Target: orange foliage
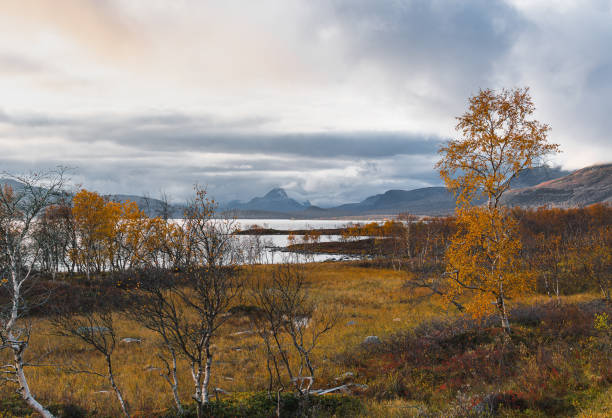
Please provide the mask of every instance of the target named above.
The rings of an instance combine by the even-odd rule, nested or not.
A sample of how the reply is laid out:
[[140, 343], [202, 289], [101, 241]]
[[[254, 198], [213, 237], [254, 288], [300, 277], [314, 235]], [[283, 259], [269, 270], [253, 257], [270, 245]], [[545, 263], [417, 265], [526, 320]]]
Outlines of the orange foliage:
[[[457, 130], [463, 135], [460, 139], [450, 141], [439, 150], [443, 157], [436, 165], [446, 185], [457, 197], [457, 218], [458, 230], [447, 253], [449, 288], [448, 296], [451, 301], [469, 291], [471, 297], [466, 307], [475, 315], [482, 316], [491, 310], [492, 296], [502, 319], [502, 326], [509, 331], [505, 302], [509, 296], [519, 294], [533, 287], [533, 275], [528, 273], [518, 261], [521, 247], [517, 224], [506, 210], [500, 206], [500, 200], [512, 181], [522, 170], [529, 168], [543, 156], [549, 153], [558, 151], [558, 145], [546, 142], [549, 126], [530, 118], [535, 108], [526, 88], [498, 92], [487, 89], [470, 98], [468, 111], [458, 118]], [[483, 208], [471, 205], [483, 197], [488, 204]]]
[[533, 119], [529, 119], [535, 109], [527, 88], [508, 90], [504, 89], [498, 94], [491, 89], [481, 90], [479, 94], [469, 99], [469, 110], [458, 118], [457, 130], [462, 134], [462, 138], [450, 141], [439, 150], [443, 157], [436, 165], [447, 187], [458, 195], [458, 205], [466, 205], [475, 198], [483, 197], [488, 200], [489, 206], [497, 206], [502, 195], [510, 186], [510, 182], [523, 170], [531, 167], [544, 155], [558, 151], [558, 145], [547, 143], [547, 133], [551, 127]]

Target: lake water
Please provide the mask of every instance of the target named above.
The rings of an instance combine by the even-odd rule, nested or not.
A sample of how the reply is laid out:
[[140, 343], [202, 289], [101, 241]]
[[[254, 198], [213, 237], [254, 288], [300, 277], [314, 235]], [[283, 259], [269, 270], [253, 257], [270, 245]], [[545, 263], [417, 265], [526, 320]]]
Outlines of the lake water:
[[[258, 237], [264, 244], [265, 249], [262, 261], [268, 263], [281, 263], [289, 260], [300, 262], [318, 262], [359, 259], [361, 257], [355, 256], [350, 256], [339, 254], [301, 254], [283, 251], [278, 248], [286, 247], [289, 243], [287, 235], [262, 235]], [[325, 229], [343, 228], [349, 226], [357, 224], [365, 224], [373, 221], [365, 219], [361, 220], [299, 220], [277, 219], [236, 219], [240, 229], [248, 229], [255, 225], [262, 228], [282, 230]], [[333, 242], [339, 240], [341, 236], [335, 235], [320, 235], [320, 242]], [[294, 243], [301, 243], [303, 235], [294, 235], [295, 239]], [[241, 239], [251, 239], [248, 235]]]
[[361, 220], [302, 220], [280, 219], [237, 219], [236, 221], [241, 229], [248, 229], [255, 225], [264, 228], [283, 230], [317, 229], [328, 229], [343, 228], [350, 225], [359, 224], [366, 224], [374, 221], [365, 219]]
[[[361, 258], [358, 256], [349, 256], [341, 254], [328, 254], [324, 253], [316, 254], [303, 254], [284, 251], [280, 249], [289, 245], [288, 235], [259, 235], [255, 236], [245, 235], [240, 235], [239, 240], [244, 241], [258, 239], [263, 248], [263, 252], [260, 262], [270, 264], [282, 263], [287, 261], [300, 262], [318, 262], [348, 260], [355, 260]], [[281, 230], [328, 229], [342, 228], [357, 224], [366, 224], [372, 222], [382, 223], [382, 221], [374, 221], [365, 219], [359, 220], [352, 219], [348, 220], [308, 220], [276, 219], [236, 219], [237, 227], [243, 230], [249, 229], [255, 225], [262, 228]], [[319, 242], [333, 242], [339, 240], [341, 236], [335, 235], [322, 235]], [[294, 235], [295, 239], [294, 243], [301, 243], [303, 235]], [[177, 218], [174, 222], [181, 222]]]

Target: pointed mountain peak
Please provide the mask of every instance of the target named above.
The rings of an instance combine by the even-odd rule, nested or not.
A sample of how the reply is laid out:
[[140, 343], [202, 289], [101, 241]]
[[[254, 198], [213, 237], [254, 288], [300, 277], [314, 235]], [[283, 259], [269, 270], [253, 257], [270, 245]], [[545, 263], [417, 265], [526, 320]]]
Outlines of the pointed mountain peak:
[[275, 188], [271, 190], [263, 197], [266, 199], [272, 199], [277, 200], [284, 199], [288, 199], [288, 196], [284, 190], [285, 189], [279, 188]]

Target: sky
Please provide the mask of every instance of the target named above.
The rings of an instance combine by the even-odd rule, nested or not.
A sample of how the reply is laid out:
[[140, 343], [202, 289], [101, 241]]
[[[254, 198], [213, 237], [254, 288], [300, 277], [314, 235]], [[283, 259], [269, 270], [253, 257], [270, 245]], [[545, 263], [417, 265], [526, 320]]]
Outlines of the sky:
[[355, 201], [391, 189], [407, 189], [442, 185], [434, 169], [439, 145], [456, 136], [455, 118], [466, 110], [468, 98], [484, 88], [528, 87], [536, 106], [535, 118], [551, 125], [550, 140], [561, 145], [562, 153], [547, 162], [569, 170], [612, 161], [612, 0], [549, 1], [521, 0], [440, 1], [436, 0], [264, 0], [252, 1], [146, 0], [3, 0], [0, 4], [0, 170], [12, 173], [43, 170], [59, 165], [71, 167], [71, 183], [99, 192], [158, 195], [163, 191], [177, 202], [188, 198], [197, 182], [219, 201], [246, 200], [282, 186], [290, 196], [324, 206]]

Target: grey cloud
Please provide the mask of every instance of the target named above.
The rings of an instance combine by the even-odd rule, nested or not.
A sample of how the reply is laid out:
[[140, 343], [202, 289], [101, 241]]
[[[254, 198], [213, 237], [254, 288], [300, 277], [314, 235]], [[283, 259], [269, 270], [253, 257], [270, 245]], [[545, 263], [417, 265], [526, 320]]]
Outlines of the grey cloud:
[[99, 158], [94, 155], [86, 158], [57, 155], [38, 156], [34, 162], [27, 157], [20, 160], [5, 157], [0, 160], [0, 165], [9, 171], [36, 170], [62, 164], [76, 167], [73, 176], [73, 183], [79, 183], [87, 188], [106, 193], [147, 193], [154, 195], [161, 190], [168, 191], [175, 200], [182, 201], [192, 192], [192, 185], [196, 183], [205, 185], [214, 197], [223, 201], [236, 200], [246, 200], [265, 193], [272, 187], [284, 187], [297, 198], [304, 200], [309, 199], [315, 204], [328, 205], [360, 200], [372, 194], [379, 193], [390, 188], [411, 188], [440, 183], [432, 173], [431, 155], [427, 156], [410, 155], [385, 157], [354, 157], [327, 155], [323, 158], [316, 156], [295, 154], [289, 158], [283, 155], [269, 153], [265, 159], [255, 159], [249, 154], [235, 151], [221, 162], [185, 160], [183, 153], [174, 151], [140, 152], [134, 150], [129, 153], [123, 153], [112, 158]]
[[257, 118], [228, 121], [219, 120], [211, 116], [190, 116], [176, 113], [143, 115], [113, 118], [106, 115], [76, 118], [60, 118], [38, 114], [10, 116], [0, 112], [0, 122], [12, 125], [21, 136], [61, 135], [78, 146], [93, 142], [106, 141], [139, 151], [172, 152], [246, 153], [327, 158], [349, 157], [358, 158], [376, 158], [404, 154], [434, 154], [442, 141], [439, 137], [394, 132], [286, 133], [260, 132], [259, 128], [267, 123], [266, 118]]
[[465, 2], [455, 2], [424, 0], [378, 1], [333, 1], [333, 23], [339, 23], [347, 35], [347, 40], [350, 46], [348, 53], [354, 62], [372, 61], [387, 69], [393, 79], [429, 78], [444, 87], [459, 91], [488, 86], [494, 76], [493, 72], [495, 61], [506, 54], [513, 46], [518, 35], [529, 23], [511, 6], [500, 0], [480, 0]]
[[[531, 86], [540, 119], [553, 125], [551, 140], [559, 136], [578, 149], [596, 148], [601, 158], [610, 158], [612, 71], [610, 4], [596, 0], [567, 7], [521, 10], [502, 0], [457, 2], [417, 0], [410, 1], [324, 0], [300, 3], [310, 13], [283, 26], [266, 28], [268, 37], [285, 41], [281, 50], [292, 54], [281, 54], [275, 49], [256, 51], [251, 56], [279, 57], [280, 75], [265, 66], [246, 67], [229, 78], [234, 89], [226, 97], [213, 95], [215, 78], [193, 62], [205, 88], [193, 83], [194, 97], [209, 109], [219, 102], [219, 114], [232, 114], [233, 106], [260, 112], [246, 117], [225, 118], [212, 114], [195, 114], [183, 109], [179, 97], [161, 111], [70, 115], [70, 111], [91, 111], [85, 104], [83, 109], [62, 109], [68, 113], [17, 113], [0, 110], [0, 141], [58, 141], [63, 143], [54, 156], [52, 146], [19, 152], [19, 156], [5, 154], [0, 159], [3, 169], [19, 171], [63, 163], [78, 167], [73, 181], [104, 192], [151, 193], [164, 189], [179, 201], [189, 194], [193, 183], [205, 184], [219, 200], [248, 199], [278, 185], [286, 188], [292, 196], [319, 204], [355, 201], [391, 188], [407, 189], [441, 184], [433, 165], [446, 128], [465, 108], [467, 97], [481, 87]], [[372, 131], [333, 131], [336, 115], [349, 120], [369, 117], [368, 108], [356, 115], [346, 115], [340, 107], [354, 96], [355, 100], [378, 106], [416, 121], [421, 117], [432, 118], [425, 128], [416, 123], [413, 131], [388, 132], [379, 120], [396, 120], [372, 117]], [[14, 71], [50, 73], [45, 63], [0, 53], [0, 65]], [[101, 46], [111, 57], [117, 36], [111, 26], [96, 31]], [[308, 132], [293, 129], [284, 117], [299, 125], [301, 116], [303, 111]], [[328, 29], [340, 37], [329, 42], [316, 34]], [[241, 51], [223, 49], [224, 38], [219, 39], [223, 60]], [[163, 77], [182, 79], [172, 66], [159, 66], [170, 72]], [[231, 46], [250, 45], [238, 32]], [[161, 51], [159, 60], [172, 62], [173, 52]], [[256, 6], [246, 21], [267, 11]], [[100, 109], [112, 109], [115, 103], [102, 99]], [[287, 26], [300, 33], [284, 37]], [[152, 83], [147, 91], [169, 88]], [[293, 131], [289, 133], [276, 131], [278, 125]], [[223, 154], [222, 159], [208, 158], [208, 154]], [[179, 64], [194, 58], [187, 53]], [[313, 93], [313, 97], [299, 94], [304, 90]], [[287, 68], [283, 60], [296, 60]], [[108, 88], [121, 88], [111, 80]], [[258, 85], [261, 71], [266, 82]], [[335, 113], [326, 119], [320, 112]], [[254, 45], [268, 45], [265, 38]], [[251, 80], [242, 85], [240, 76]], [[168, 22], [170, 29], [180, 21]], [[328, 97], [336, 92], [341, 98]], [[142, 45], [138, 40], [127, 44]], [[201, 154], [201, 159], [187, 158]]]

